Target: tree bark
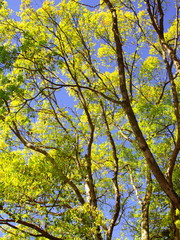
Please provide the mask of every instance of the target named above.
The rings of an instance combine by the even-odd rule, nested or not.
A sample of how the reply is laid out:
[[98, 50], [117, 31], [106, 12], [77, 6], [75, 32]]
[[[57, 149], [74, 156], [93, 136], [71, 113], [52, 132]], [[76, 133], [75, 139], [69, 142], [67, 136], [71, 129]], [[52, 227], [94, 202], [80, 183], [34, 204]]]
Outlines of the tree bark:
[[113, 23], [112, 30], [114, 34], [114, 39], [116, 47], [116, 51], [118, 68], [120, 87], [120, 88], [122, 95], [122, 100], [123, 100], [121, 105], [123, 108], [127, 116], [132, 129], [139, 147], [145, 158], [156, 179], [163, 190], [167, 195], [172, 202], [174, 206], [180, 210], [180, 198], [169, 184], [164, 175], [160, 169], [146, 141], [140, 128], [133, 110], [130, 101], [126, 85], [125, 69], [122, 45], [121, 37], [119, 32], [117, 14], [116, 15], [116, 10], [113, 6], [110, 0], [104, 0], [111, 13]]
[[149, 211], [150, 201], [152, 193], [152, 184], [151, 173], [149, 168], [147, 165], [146, 182], [146, 193], [144, 198], [141, 204], [142, 208], [142, 214], [141, 231], [141, 240], [150, 240], [149, 229]]
[[149, 203], [143, 203], [142, 206], [142, 213], [141, 228], [141, 240], [150, 240], [149, 235]]
[[173, 234], [174, 240], [180, 240], [180, 232], [178, 228], [177, 228], [175, 223], [178, 218], [176, 215], [176, 211], [174, 210], [176, 210], [172, 203], [170, 203], [171, 214], [172, 218], [172, 225], [173, 229], [171, 230], [173, 230]]

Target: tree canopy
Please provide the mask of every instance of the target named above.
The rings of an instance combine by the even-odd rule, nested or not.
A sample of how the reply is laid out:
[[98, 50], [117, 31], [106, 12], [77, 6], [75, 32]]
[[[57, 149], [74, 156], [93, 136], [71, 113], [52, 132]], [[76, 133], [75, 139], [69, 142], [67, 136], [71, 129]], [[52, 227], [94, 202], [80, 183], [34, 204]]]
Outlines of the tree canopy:
[[42, 1], [21, 0], [20, 11], [15, 14], [9, 9], [7, 1], [1, 0], [0, 5], [0, 164], [0, 228], [3, 234], [2, 239], [102, 240], [121, 239], [149, 240], [164, 239], [179, 240], [180, 217], [180, 157], [179, 153], [180, 149], [180, 61], [178, 57], [180, 50], [179, 36], [180, 32], [179, 9], [178, 1], [154, 0], [111, 0], [91, 1], [69, 0], [54, 1], [48, 0]]

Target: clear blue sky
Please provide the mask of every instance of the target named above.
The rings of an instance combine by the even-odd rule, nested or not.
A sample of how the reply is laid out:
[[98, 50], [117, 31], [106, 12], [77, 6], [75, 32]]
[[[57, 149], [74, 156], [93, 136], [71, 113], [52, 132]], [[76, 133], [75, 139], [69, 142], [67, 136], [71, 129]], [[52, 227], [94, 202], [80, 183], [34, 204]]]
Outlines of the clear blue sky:
[[[19, 5], [20, 7], [21, 0], [7, 0], [8, 4], [9, 4], [9, 8], [13, 9], [14, 11], [18, 11], [19, 9]], [[88, 4], [94, 6], [92, 5], [96, 5], [99, 4], [100, 0], [85, 0], [81, 1], [85, 4]], [[41, 5], [43, 1], [41, 0], [33, 0], [33, 2], [40, 6]], [[59, 2], [59, 0], [55, 0], [55, 2]]]
[[19, 6], [21, 2], [21, 0], [7, 0], [9, 7], [10, 8], [14, 10], [15, 12], [19, 10]]

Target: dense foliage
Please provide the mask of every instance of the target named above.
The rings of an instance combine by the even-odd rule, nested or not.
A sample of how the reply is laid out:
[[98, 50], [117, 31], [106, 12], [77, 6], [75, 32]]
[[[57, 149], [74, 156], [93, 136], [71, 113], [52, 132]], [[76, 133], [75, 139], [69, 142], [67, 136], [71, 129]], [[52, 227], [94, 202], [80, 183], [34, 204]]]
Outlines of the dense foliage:
[[0, 8], [0, 166], [0, 227], [3, 234], [2, 239], [57, 239], [62, 240], [139, 239], [143, 240], [166, 239], [179, 240], [180, 190], [180, 160], [179, 156], [180, 144], [180, 111], [179, 107], [180, 77], [180, 61], [178, 57], [180, 48], [179, 35], [180, 27], [178, 2], [162, 0], [116, 0], [88, 1], [70, 0], [54, 1], [46, 0], [41, 4], [36, 1], [22, 0], [20, 11], [15, 14], [9, 9], [6, 1], [1, 1]]

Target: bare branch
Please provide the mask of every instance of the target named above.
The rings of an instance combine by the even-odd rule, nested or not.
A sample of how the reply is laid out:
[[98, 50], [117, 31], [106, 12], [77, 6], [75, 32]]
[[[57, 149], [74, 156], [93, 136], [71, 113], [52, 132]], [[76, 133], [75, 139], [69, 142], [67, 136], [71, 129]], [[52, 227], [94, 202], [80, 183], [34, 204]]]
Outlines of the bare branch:
[[100, 103], [102, 110], [102, 114], [106, 127], [107, 136], [108, 136], [112, 149], [112, 153], [114, 161], [114, 171], [113, 169], [114, 174], [113, 179], [112, 179], [114, 187], [115, 193], [115, 200], [114, 213], [112, 218], [110, 222], [110, 225], [107, 232], [107, 239], [109, 240], [111, 239], [113, 230], [115, 226], [117, 220], [119, 216], [120, 208], [120, 194], [118, 181], [118, 177], [119, 167], [117, 154], [116, 145], [113, 138], [110, 130], [108, 121], [107, 119], [105, 110], [102, 102], [100, 102]]

